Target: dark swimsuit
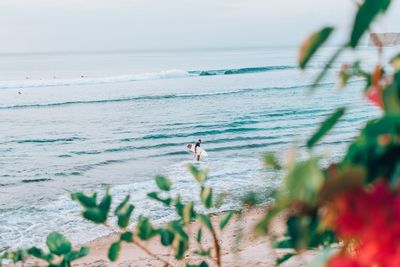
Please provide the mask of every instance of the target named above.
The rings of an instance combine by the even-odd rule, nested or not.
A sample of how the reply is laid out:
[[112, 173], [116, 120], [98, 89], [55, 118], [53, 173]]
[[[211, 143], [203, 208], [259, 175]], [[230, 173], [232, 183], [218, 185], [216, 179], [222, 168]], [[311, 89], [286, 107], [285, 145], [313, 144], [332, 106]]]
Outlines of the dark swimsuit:
[[200, 147], [200, 143], [198, 141], [195, 145], [195, 153], [197, 151], [197, 147]]

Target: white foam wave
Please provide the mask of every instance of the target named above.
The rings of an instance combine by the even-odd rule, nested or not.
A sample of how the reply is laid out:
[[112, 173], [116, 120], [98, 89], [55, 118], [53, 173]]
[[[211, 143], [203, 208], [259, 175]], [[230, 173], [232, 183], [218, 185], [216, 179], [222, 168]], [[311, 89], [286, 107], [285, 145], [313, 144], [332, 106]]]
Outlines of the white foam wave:
[[110, 77], [99, 77], [93, 78], [83, 77], [79, 79], [63, 79], [41, 80], [30, 80], [8, 81], [4, 81], [0, 82], [0, 89], [23, 88], [47, 87], [56, 86], [86, 85], [93, 84], [101, 84], [120, 83], [138, 81], [153, 80], [164, 79], [183, 78], [191, 76], [187, 71], [175, 69], [158, 72], [127, 75], [116, 76]]

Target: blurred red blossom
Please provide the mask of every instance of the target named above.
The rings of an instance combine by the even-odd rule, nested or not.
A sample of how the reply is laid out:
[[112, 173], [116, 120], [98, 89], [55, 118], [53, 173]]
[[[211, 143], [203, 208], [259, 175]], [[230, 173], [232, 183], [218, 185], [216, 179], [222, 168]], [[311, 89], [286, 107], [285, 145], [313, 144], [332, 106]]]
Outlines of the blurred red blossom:
[[335, 230], [339, 238], [345, 241], [342, 251], [336, 255], [328, 262], [327, 266], [332, 267], [365, 267], [369, 266], [390, 267], [400, 266], [400, 197], [399, 190], [392, 190], [386, 181], [380, 180], [374, 184], [371, 188], [367, 188], [358, 187], [336, 197], [332, 202], [328, 204], [328, 213], [332, 212], [337, 216], [328, 216], [334, 219], [329, 222], [331, 227]]

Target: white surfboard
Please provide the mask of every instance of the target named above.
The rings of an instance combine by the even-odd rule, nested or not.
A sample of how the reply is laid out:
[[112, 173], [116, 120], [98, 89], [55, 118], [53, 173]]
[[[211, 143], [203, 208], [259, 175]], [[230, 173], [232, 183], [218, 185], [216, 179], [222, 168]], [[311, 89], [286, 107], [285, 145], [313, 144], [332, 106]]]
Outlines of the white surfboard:
[[[197, 154], [201, 156], [206, 157], [208, 156], [208, 154], [205, 150], [200, 147], [198, 147], [197, 150]], [[195, 144], [188, 144], [187, 147], [188, 149], [194, 153], [195, 153]]]

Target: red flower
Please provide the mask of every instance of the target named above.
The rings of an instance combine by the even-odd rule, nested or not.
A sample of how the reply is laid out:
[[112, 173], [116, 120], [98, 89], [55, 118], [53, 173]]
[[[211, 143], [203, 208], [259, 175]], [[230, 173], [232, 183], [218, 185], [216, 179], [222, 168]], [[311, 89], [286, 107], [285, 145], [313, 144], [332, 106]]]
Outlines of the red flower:
[[384, 104], [382, 98], [382, 93], [379, 87], [373, 86], [367, 91], [366, 95], [369, 100], [374, 104], [382, 108], [384, 107]]
[[[328, 266], [367, 266], [390, 267], [400, 266], [400, 195], [398, 191], [393, 192], [386, 182], [379, 181], [369, 190], [362, 188], [357, 188], [349, 191], [339, 196], [330, 203], [328, 209], [333, 209], [336, 217], [331, 223], [331, 227], [335, 230], [339, 238], [345, 241], [345, 246], [350, 243], [354, 245], [354, 251], [348, 251], [345, 249], [329, 261]], [[334, 265], [342, 261], [349, 265]], [[359, 265], [351, 265], [354, 261]]]

